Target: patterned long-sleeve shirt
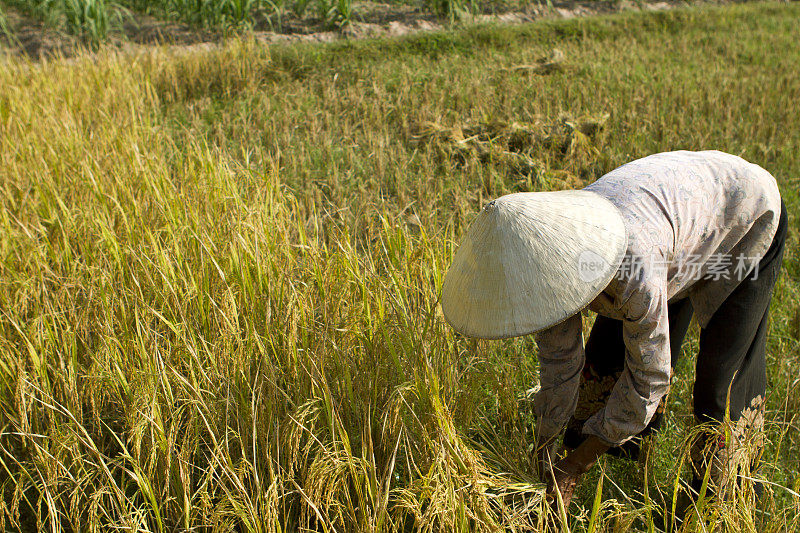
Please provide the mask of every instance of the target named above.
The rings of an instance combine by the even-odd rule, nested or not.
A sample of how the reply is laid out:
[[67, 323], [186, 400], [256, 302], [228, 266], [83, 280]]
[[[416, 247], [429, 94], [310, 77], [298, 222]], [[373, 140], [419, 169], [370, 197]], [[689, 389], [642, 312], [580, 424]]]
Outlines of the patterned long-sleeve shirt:
[[[622, 321], [625, 347], [625, 370], [614, 387], [605, 407], [587, 421], [583, 433], [595, 435], [610, 445], [620, 444], [644, 430], [669, 386], [671, 372], [667, 302], [689, 297], [700, 325], [704, 327], [714, 312], [769, 248], [776, 231], [782, 203], [775, 179], [765, 170], [738, 157], [716, 151], [693, 152], [679, 151], [652, 155], [621, 166], [585, 188], [609, 199], [621, 212], [629, 239], [624, 261], [606, 289], [589, 306], [590, 311]], [[562, 322], [537, 334], [540, 365], [540, 389], [534, 400], [542, 438], [557, 435], [575, 410], [581, 371], [585, 362], [580, 312]]]

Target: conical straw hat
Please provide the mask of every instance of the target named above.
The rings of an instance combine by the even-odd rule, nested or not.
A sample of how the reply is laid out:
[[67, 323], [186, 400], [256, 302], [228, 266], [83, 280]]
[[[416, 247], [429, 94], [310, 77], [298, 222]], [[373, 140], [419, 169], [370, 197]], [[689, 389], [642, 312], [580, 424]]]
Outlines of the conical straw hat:
[[469, 229], [457, 251], [443, 283], [441, 303], [445, 318], [459, 332], [467, 336], [490, 339], [526, 335], [554, 325], [584, 308], [608, 285], [622, 261], [627, 245], [626, 231], [621, 214], [611, 202], [595, 193], [583, 189], [551, 192], [519, 193], [504, 196], [487, 204]]

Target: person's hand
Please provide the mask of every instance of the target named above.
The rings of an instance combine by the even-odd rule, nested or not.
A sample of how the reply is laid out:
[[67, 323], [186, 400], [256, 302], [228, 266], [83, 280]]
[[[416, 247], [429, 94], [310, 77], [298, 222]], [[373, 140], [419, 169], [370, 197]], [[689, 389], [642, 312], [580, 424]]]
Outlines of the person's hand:
[[583, 474], [591, 468], [600, 456], [608, 450], [609, 446], [596, 437], [592, 436], [586, 438], [582, 444], [552, 466], [552, 471], [548, 478], [547, 494], [553, 505], [557, 506], [558, 499], [556, 489], [560, 495], [565, 509], [569, 506], [576, 486]]
[[560, 494], [565, 510], [569, 506], [576, 487], [585, 470], [581, 465], [571, 459], [571, 454], [552, 465], [552, 473], [550, 474], [547, 486], [547, 494], [555, 511], [558, 509], [558, 494]]

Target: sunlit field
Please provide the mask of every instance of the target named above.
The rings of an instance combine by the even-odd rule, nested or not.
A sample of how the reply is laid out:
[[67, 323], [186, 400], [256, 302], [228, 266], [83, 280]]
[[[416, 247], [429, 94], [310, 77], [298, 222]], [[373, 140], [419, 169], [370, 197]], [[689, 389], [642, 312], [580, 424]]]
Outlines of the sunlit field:
[[800, 4], [760, 3], [544, 22], [512, 27], [486, 26], [386, 40], [266, 47], [243, 39], [203, 50], [156, 48], [130, 55], [108, 51], [34, 63], [10, 57], [0, 63], [0, 529], [11, 531], [537, 531], [549, 519], [531, 453], [534, 438], [530, 399], [538, 378], [533, 338], [478, 342], [458, 336], [445, 323], [437, 302], [444, 274], [461, 236], [484, 203], [505, 193], [582, 187], [625, 161], [663, 150], [718, 148], [762, 165], [777, 177], [791, 218], [784, 270], [773, 301], [768, 357], [769, 395], [763, 467], [748, 477], [766, 480], [764, 496], [755, 504], [750, 480], [726, 502], [700, 501], [680, 523], [671, 512], [687, 481], [695, 326], [670, 394], [668, 422], [650, 454], [639, 464], [606, 457], [585, 478], [569, 510], [571, 531], [797, 531], [800, 527], [800, 427], [800, 294], [797, 222], [800, 178]]

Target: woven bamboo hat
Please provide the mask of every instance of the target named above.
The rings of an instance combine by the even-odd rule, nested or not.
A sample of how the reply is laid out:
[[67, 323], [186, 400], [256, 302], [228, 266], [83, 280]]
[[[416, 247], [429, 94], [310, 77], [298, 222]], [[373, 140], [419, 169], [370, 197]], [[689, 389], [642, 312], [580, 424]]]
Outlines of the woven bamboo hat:
[[621, 263], [627, 246], [626, 230], [621, 214], [611, 202], [595, 193], [583, 189], [551, 192], [517, 193], [504, 196], [487, 204], [469, 229], [457, 251], [443, 283], [441, 303], [445, 318], [459, 332], [467, 336], [490, 339], [526, 335], [554, 325], [584, 308], [608, 285]]

